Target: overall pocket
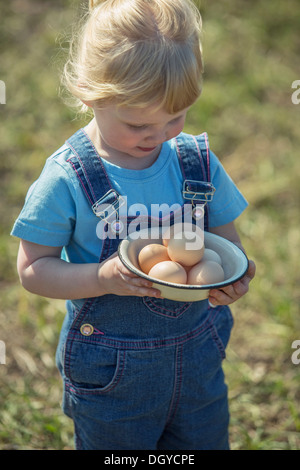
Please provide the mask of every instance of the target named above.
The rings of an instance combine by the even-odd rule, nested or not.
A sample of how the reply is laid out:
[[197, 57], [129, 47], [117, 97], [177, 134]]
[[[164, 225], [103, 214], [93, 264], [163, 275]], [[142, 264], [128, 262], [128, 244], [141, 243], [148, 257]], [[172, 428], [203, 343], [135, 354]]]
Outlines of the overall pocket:
[[188, 310], [192, 304], [192, 302], [182, 302], [165, 299], [158, 299], [150, 297], [144, 297], [143, 300], [144, 305], [153, 313], [166, 317], [171, 318], [178, 318]]
[[77, 392], [82, 394], [87, 393], [103, 393], [108, 392], [115, 388], [121, 379], [123, 374], [125, 361], [125, 351], [86, 341], [72, 341], [71, 345], [66, 344], [65, 355], [65, 374]]

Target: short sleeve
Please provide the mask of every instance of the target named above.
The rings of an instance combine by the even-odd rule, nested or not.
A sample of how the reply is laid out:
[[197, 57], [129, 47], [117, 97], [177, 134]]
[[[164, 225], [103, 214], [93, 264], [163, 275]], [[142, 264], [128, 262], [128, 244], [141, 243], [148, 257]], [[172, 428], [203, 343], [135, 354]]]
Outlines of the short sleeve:
[[231, 178], [227, 173], [219, 160], [211, 150], [210, 152], [210, 160], [211, 180], [216, 189], [212, 202], [209, 205], [210, 226], [215, 227], [229, 223], [235, 220], [247, 207], [248, 203]]
[[64, 167], [54, 159], [49, 158], [38, 180], [32, 184], [27, 194], [24, 206], [14, 225], [11, 234], [27, 241], [47, 246], [63, 246], [67, 245], [73, 232], [76, 218], [75, 190], [69, 175]]

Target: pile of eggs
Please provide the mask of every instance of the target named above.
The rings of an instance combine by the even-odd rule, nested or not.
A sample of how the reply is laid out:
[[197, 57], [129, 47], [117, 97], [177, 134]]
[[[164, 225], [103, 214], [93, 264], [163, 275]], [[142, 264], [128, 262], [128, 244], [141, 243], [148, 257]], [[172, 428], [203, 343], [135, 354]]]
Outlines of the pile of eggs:
[[[153, 278], [168, 282], [181, 284], [196, 285], [210, 285], [224, 281], [224, 272], [221, 257], [213, 250], [204, 247], [204, 243], [203, 234], [198, 233], [191, 229], [183, 229], [181, 224], [179, 228], [173, 227], [163, 234], [162, 243], [151, 243], [142, 248], [138, 255], [138, 261], [140, 269], [146, 274]], [[192, 241], [193, 245], [197, 247], [195, 248], [188, 244]]]

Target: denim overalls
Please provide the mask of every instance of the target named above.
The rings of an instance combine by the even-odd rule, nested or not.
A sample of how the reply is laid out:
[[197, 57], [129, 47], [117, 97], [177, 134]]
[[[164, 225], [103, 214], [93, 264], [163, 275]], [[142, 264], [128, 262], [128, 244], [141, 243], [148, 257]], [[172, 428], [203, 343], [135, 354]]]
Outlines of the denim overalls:
[[[75, 441], [77, 449], [134, 450], [175, 449], [228, 449], [228, 426], [229, 418], [226, 386], [222, 369], [222, 365], [233, 322], [230, 310], [226, 305], [210, 309], [207, 300], [196, 302], [182, 302], [146, 297], [107, 295], [101, 297], [84, 299], [79, 310], [71, 301], [67, 302], [68, 311], [63, 326], [57, 351], [57, 364], [64, 380], [63, 410], [75, 423]], [[83, 130], [79, 130], [66, 143], [72, 150], [72, 156], [69, 160], [81, 183], [92, 209], [100, 198], [116, 205], [118, 197], [97, 153]], [[209, 153], [206, 133], [196, 138], [182, 133], [176, 139], [177, 152], [184, 179], [209, 183]], [[116, 251], [120, 241], [117, 235], [115, 239], [106, 238], [103, 243], [100, 263]], [[208, 229], [207, 206], [204, 226]]]

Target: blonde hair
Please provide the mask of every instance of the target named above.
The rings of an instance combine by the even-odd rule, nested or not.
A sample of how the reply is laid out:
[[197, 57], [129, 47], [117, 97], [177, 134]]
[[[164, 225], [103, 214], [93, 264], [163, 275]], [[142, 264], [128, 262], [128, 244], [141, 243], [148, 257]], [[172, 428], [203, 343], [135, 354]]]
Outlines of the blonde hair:
[[201, 16], [195, 4], [188, 0], [89, 0], [90, 11], [81, 31], [76, 44], [72, 43], [69, 58], [65, 66], [63, 76], [64, 82], [69, 91], [81, 102], [95, 102], [99, 108], [112, 100], [121, 105], [141, 107], [157, 103], [171, 114], [176, 113], [189, 106], [198, 98], [201, 92], [201, 80], [203, 68], [200, 37], [201, 31]]

